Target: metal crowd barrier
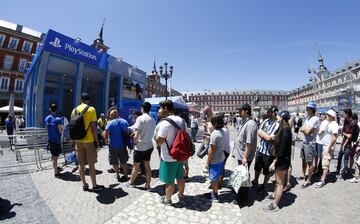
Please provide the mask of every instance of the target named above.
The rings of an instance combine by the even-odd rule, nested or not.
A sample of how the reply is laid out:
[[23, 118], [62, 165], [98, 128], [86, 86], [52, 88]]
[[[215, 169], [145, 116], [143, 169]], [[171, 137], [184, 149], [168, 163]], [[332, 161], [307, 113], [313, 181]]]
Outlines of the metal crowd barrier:
[[[3, 169], [10, 168], [23, 167], [32, 168], [38, 171], [52, 168], [51, 156], [50, 151], [47, 150], [47, 144], [48, 136], [47, 129], [43, 128], [25, 128], [17, 131], [12, 136], [6, 136], [12, 138], [13, 142], [13, 149], [17, 163], [12, 165], [8, 165], [4, 167], [0, 166], [0, 170]], [[62, 153], [59, 157], [58, 164], [66, 165], [72, 162], [65, 160], [67, 153], [72, 153], [75, 149], [71, 146], [69, 136], [65, 136], [62, 140]]]

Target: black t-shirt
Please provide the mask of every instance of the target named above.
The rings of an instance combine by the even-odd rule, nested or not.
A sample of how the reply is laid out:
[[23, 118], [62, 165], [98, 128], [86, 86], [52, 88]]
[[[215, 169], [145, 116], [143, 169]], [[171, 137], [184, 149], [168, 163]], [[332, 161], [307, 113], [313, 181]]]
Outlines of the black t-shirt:
[[273, 156], [274, 156], [280, 160], [286, 159], [290, 159], [291, 154], [292, 134], [291, 129], [288, 127], [284, 127], [279, 130], [279, 132], [274, 141], [274, 149]]

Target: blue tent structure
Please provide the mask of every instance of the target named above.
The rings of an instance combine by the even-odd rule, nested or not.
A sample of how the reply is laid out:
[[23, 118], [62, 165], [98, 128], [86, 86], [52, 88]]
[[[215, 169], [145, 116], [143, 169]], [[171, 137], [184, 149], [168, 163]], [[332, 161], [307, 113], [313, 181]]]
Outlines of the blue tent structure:
[[[172, 96], [167, 99], [172, 101], [174, 105], [175, 113], [177, 114], [184, 119], [187, 123], [189, 126], [189, 110], [188, 106], [184, 100], [182, 96]], [[159, 103], [165, 100], [165, 97], [156, 97], [154, 98], [145, 98], [144, 102], [149, 102], [152, 106], [150, 113], [155, 119], [158, 123], [158, 118], [157, 113], [160, 107]]]

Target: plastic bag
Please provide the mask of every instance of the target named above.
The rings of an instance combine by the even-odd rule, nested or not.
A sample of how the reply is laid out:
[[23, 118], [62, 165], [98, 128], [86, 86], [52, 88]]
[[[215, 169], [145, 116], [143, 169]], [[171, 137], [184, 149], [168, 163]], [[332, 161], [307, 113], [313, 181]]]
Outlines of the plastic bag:
[[238, 193], [241, 186], [242, 187], [251, 187], [250, 174], [247, 167], [248, 166], [240, 165], [239, 166], [235, 168], [235, 169], [231, 175], [229, 181], [230, 186], [233, 188], [236, 193]]

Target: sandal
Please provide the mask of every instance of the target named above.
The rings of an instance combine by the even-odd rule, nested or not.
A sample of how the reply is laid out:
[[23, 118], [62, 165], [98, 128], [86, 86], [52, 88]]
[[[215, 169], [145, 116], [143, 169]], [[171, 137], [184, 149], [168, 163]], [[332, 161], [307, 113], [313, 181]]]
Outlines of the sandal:
[[83, 191], [89, 191], [89, 185], [86, 183], [87, 184], [83, 185]]

